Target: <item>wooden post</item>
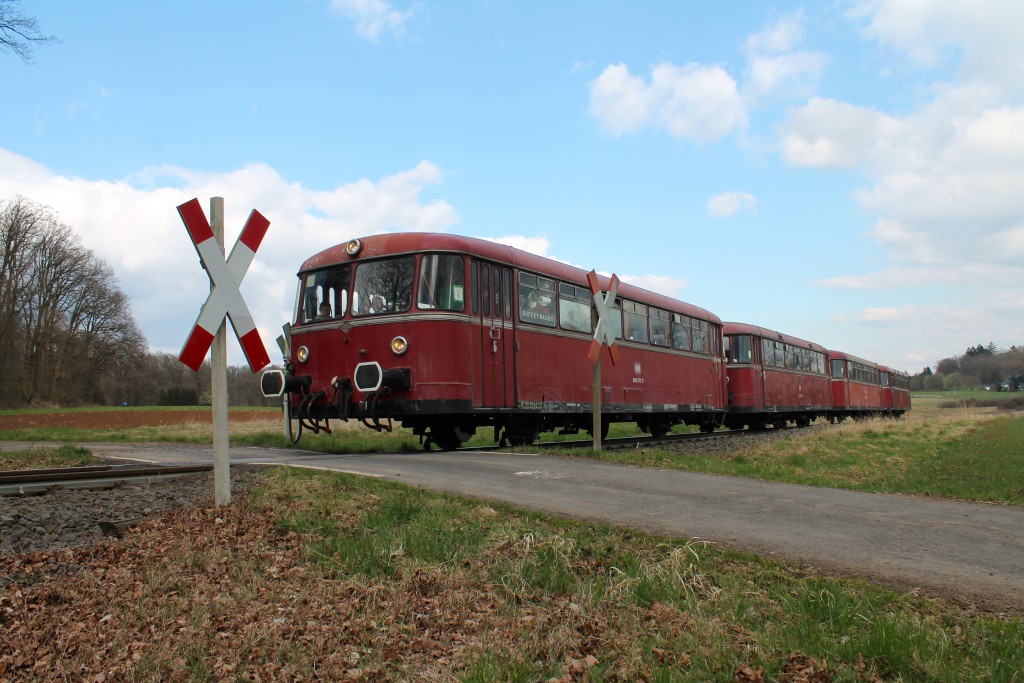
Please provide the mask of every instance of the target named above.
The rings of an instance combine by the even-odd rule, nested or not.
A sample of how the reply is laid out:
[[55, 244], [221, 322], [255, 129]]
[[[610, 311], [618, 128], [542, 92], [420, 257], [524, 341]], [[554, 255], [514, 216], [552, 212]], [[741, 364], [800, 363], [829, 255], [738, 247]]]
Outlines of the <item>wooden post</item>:
[[[215, 335], [211, 349], [211, 389], [215, 503], [218, 506], [231, 504], [228, 416], [226, 319], [223, 319]], [[222, 197], [212, 197], [210, 203], [211, 226], [222, 256], [225, 252], [224, 243], [224, 201]], [[211, 291], [214, 284], [211, 280]]]
[[593, 389], [592, 412], [593, 422], [592, 426], [593, 434], [593, 449], [596, 451], [601, 451], [602, 417], [601, 362], [601, 358], [599, 354], [597, 361], [593, 365]]

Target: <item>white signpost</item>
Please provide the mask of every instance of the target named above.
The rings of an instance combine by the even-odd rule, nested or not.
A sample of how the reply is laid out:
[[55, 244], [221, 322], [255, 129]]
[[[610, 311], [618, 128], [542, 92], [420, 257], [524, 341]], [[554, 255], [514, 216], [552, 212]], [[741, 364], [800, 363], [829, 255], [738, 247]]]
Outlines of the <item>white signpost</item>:
[[211, 348], [212, 377], [211, 381], [215, 493], [215, 505], [228, 505], [231, 501], [228, 424], [227, 363], [225, 316], [229, 317], [251, 370], [255, 373], [271, 362], [240, 291], [239, 286], [269, 226], [269, 221], [253, 209], [228, 259], [224, 259], [224, 198], [212, 197], [210, 204], [210, 221], [206, 217], [197, 198], [176, 207], [211, 282], [210, 293], [179, 356], [180, 361], [195, 371], [199, 369]]
[[613, 366], [618, 364], [619, 351], [616, 342], [614, 329], [611, 324], [619, 280], [616, 275], [612, 274], [607, 295], [602, 293], [596, 271], [592, 270], [587, 276], [598, 319], [588, 356], [593, 365], [592, 433], [593, 437], [593, 447], [595, 451], [601, 450], [602, 428], [601, 348], [607, 343]]

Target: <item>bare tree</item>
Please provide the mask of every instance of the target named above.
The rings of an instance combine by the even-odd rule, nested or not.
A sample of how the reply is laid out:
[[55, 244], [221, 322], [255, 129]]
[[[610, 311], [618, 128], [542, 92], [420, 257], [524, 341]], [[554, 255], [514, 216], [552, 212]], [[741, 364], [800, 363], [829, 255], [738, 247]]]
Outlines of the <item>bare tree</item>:
[[112, 400], [108, 393], [119, 391], [118, 378], [125, 379], [147, 354], [145, 341], [132, 318], [128, 299], [120, 290], [113, 269], [84, 246], [71, 228], [60, 222], [52, 211], [21, 198], [0, 205], [0, 372], [6, 381], [0, 383], [0, 404], [43, 402], [63, 404], [107, 403]]
[[35, 18], [26, 16], [21, 13], [20, 0], [0, 0], [0, 51], [12, 52], [21, 58], [25, 63], [31, 63], [33, 45], [58, 42], [55, 36], [42, 34]]

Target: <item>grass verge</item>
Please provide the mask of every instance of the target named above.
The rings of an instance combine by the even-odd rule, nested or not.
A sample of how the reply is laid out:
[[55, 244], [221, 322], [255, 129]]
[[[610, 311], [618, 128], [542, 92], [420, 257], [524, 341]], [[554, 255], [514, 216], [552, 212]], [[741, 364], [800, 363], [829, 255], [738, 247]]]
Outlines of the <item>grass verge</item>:
[[333, 473], [278, 469], [248, 503], [212, 510], [187, 510], [141, 527], [122, 541], [79, 551], [0, 559], [0, 671], [13, 678], [93, 678], [102, 673], [110, 680], [242, 680], [627, 681], [741, 681], [1020, 680], [1024, 673], [1024, 623], [1019, 616], [978, 613], [861, 582], [817, 576], [812, 570], [719, 550], [696, 540], [665, 538], [538, 515], [508, 506], [436, 494], [387, 482]]
[[77, 446], [65, 444], [57, 447], [35, 447], [27, 449], [7, 451], [0, 450], [0, 470], [11, 470], [53, 468], [72, 467], [94, 465], [100, 462], [88, 449]]
[[787, 437], [744, 449], [688, 454], [663, 449], [587, 452], [587, 456], [609, 461], [780, 481], [789, 483], [877, 492], [917, 494], [1024, 505], [1024, 464], [1020, 444], [1024, 443], [1024, 417], [994, 417], [965, 410], [951, 410], [933, 418], [908, 417], [903, 420], [878, 419], [813, 430], [794, 430]]

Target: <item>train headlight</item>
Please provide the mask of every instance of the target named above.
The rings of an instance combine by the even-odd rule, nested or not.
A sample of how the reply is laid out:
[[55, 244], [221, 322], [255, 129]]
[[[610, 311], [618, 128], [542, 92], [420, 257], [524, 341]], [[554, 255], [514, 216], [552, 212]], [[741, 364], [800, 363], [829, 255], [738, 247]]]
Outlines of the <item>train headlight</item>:
[[300, 346], [296, 352], [296, 356], [298, 361], [303, 364], [307, 362], [309, 358], [310, 354], [308, 347], [304, 346]]
[[357, 256], [361, 250], [362, 246], [360, 239], [351, 239], [346, 245], [345, 250], [348, 256], [353, 257]]
[[406, 352], [408, 348], [408, 342], [403, 336], [396, 336], [391, 342], [390, 347], [394, 354], [400, 356]]

